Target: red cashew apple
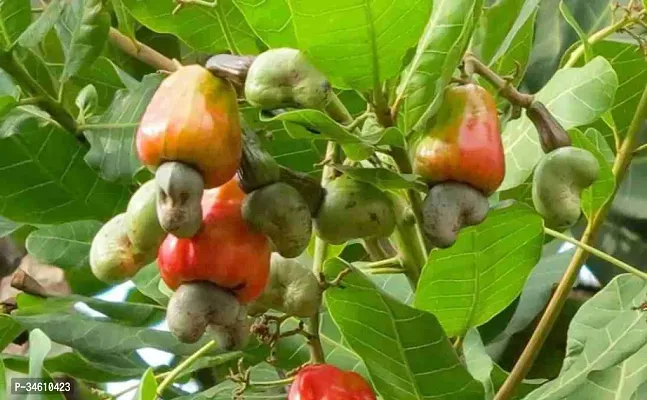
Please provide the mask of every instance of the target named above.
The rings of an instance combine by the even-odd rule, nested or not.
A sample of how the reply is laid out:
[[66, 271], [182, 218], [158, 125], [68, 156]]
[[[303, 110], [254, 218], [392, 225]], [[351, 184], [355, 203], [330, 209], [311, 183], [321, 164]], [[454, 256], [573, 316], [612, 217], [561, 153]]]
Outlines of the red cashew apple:
[[143, 116], [136, 137], [136, 146], [139, 157], [143, 164], [153, 169], [167, 161], [178, 161], [190, 165], [200, 171], [205, 183], [205, 188], [212, 188], [222, 185], [233, 177], [239, 165], [242, 153], [241, 132], [236, 92], [226, 80], [214, 76], [206, 69], [197, 65], [190, 65], [179, 69], [164, 80], [154, 95]]
[[288, 400], [375, 400], [376, 397], [372, 390], [371, 386], [365, 381], [363, 377], [356, 373], [351, 371], [344, 371], [332, 365], [326, 364], [319, 364], [306, 366], [299, 371], [289, 391]]
[[469, 184], [487, 195], [491, 194], [500, 186], [505, 174], [505, 160], [501, 137], [500, 126], [495, 101], [487, 90], [475, 84], [448, 87], [444, 94], [444, 101], [437, 114], [434, 125], [429, 132], [422, 136], [414, 147], [413, 162], [414, 172], [420, 175], [430, 184], [448, 181], [455, 181]]
[[158, 264], [162, 279], [173, 291], [183, 282], [208, 281], [234, 293], [240, 302], [247, 303], [254, 300], [263, 292], [268, 279], [270, 263], [270, 245], [268, 239], [263, 235], [250, 229], [244, 221], [241, 212], [242, 202], [245, 196], [234, 178], [221, 187], [205, 191], [202, 199], [203, 223], [201, 228], [195, 236], [181, 239], [169, 234], [160, 247], [158, 254]]

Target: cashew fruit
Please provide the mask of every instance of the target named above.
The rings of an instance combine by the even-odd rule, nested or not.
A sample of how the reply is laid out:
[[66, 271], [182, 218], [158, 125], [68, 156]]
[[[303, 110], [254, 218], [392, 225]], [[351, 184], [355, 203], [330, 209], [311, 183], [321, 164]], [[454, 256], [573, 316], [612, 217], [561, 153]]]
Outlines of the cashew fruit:
[[203, 67], [195, 65], [180, 68], [164, 80], [152, 98], [141, 120], [136, 136], [136, 146], [139, 157], [143, 164], [154, 170], [166, 161], [178, 161], [196, 168], [202, 175], [206, 189], [222, 185], [234, 176], [239, 165], [242, 150], [241, 139], [241, 131], [236, 92], [226, 80], [216, 77]]
[[243, 219], [241, 211], [244, 194], [235, 179], [218, 188], [206, 190], [202, 198], [202, 227], [196, 235], [190, 238], [178, 238], [169, 234], [160, 247], [158, 254], [158, 263], [161, 277], [170, 289], [175, 289], [183, 282], [208, 281], [233, 292], [241, 303], [247, 303], [258, 297], [265, 287], [269, 273], [270, 255], [269, 241], [264, 235], [249, 228]]
[[436, 185], [430, 190], [423, 204], [423, 228], [425, 235], [432, 245], [441, 248], [448, 248], [454, 244], [461, 229], [467, 226], [477, 225], [484, 221], [489, 211], [489, 204], [487, 198], [479, 191], [467, 184], [456, 182], [445, 182]]
[[526, 110], [526, 114], [536, 128], [538, 132], [542, 149], [546, 154], [558, 148], [562, 147], [571, 146], [571, 140], [564, 128], [561, 125], [542, 103], [538, 101], [534, 101]]
[[315, 365], [308, 365], [298, 371], [294, 381], [291, 386], [288, 395], [288, 400], [375, 400], [376, 397], [369, 383], [360, 375], [353, 371], [344, 371], [333, 365], [325, 364], [317, 364]]
[[248, 314], [254, 316], [259, 315], [271, 309], [277, 310], [291, 316], [303, 318], [311, 317], [318, 312], [321, 305], [322, 293], [318, 279], [311, 270], [307, 268], [297, 261], [292, 259], [287, 259], [274, 252], [271, 258], [270, 274], [267, 285], [262, 295], [248, 307]]
[[245, 84], [245, 98], [251, 105], [269, 110], [288, 107], [301, 108], [323, 109], [331, 99], [332, 89], [330, 84], [326, 77], [313, 67], [299, 50], [288, 48], [278, 48], [269, 50], [257, 56], [249, 69]]
[[125, 222], [126, 218], [124, 212], [114, 217], [101, 227], [95, 236], [92, 242], [89, 259], [92, 272], [99, 280], [108, 283], [116, 283], [125, 281], [132, 277], [144, 266], [151, 262], [155, 259], [155, 249], [147, 253], [140, 253], [132, 244], [128, 235], [128, 230]]
[[145, 183], [134, 193], [129, 202], [125, 216], [125, 222], [127, 229], [127, 233], [133, 247], [140, 252], [151, 252], [155, 255], [158, 248], [166, 235], [166, 231], [161, 226], [158, 218], [157, 209], [157, 185], [154, 178]]
[[238, 180], [241, 187], [245, 193], [250, 193], [257, 189], [278, 181], [280, 178], [280, 166], [269, 153], [264, 150], [255, 132], [248, 129], [244, 129], [244, 134], [243, 153], [240, 166], [237, 173]]
[[200, 174], [194, 169], [180, 162], [166, 162], [157, 169], [155, 179], [157, 189], [156, 208], [160, 225], [167, 232], [178, 237], [185, 238], [194, 236], [200, 228], [202, 221], [202, 214], [201, 203], [204, 190], [204, 183]]
[[500, 126], [495, 101], [487, 90], [475, 84], [469, 84], [458, 86], [449, 86], [444, 93], [444, 100], [436, 116], [435, 122], [431, 130], [422, 136], [413, 147], [413, 171], [432, 185], [439, 182], [452, 181], [466, 183], [488, 195], [494, 192], [500, 186], [505, 174], [505, 160], [501, 137]]
[[233, 294], [210, 282], [199, 281], [185, 283], [179, 286], [170, 298], [167, 309], [166, 317], [169, 331], [183, 343], [195, 343], [202, 337], [208, 327], [213, 326], [218, 333], [225, 335], [219, 335], [225, 342], [227, 348], [231, 349], [242, 342], [241, 338], [231, 336], [240, 336], [237, 326], [245, 325], [246, 309], [240, 303]]
[[535, 168], [532, 187], [532, 197], [534, 206], [538, 213], [544, 218], [546, 226], [553, 228], [564, 228], [574, 225], [581, 215], [581, 194], [584, 189], [592, 185], [599, 175], [599, 163], [593, 154], [586, 150], [574, 147], [561, 147], [545, 155]]
[[312, 219], [308, 205], [297, 190], [285, 183], [277, 182], [254, 191], [244, 199], [242, 207], [242, 214], [245, 221], [251, 228], [266, 235], [280, 254], [285, 257], [290, 258], [296, 257], [305, 251], [309, 243], [312, 231]]
[[395, 227], [396, 219], [391, 200], [380, 190], [373, 185], [343, 176], [332, 181], [325, 186], [326, 194], [315, 219], [315, 229], [318, 236], [329, 243], [340, 244], [352, 239], [390, 236]]

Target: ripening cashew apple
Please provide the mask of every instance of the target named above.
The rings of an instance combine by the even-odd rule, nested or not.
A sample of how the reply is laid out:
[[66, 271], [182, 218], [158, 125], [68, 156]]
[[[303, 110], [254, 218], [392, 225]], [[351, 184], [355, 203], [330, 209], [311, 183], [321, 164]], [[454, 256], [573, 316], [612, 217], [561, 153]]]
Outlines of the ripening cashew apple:
[[117, 215], [102, 226], [95, 236], [92, 242], [89, 259], [92, 272], [99, 280], [108, 283], [116, 283], [125, 281], [133, 276], [143, 267], [154, 260], [157, 249], [152, 249], [147, 252], [142, 252], [134, 246], [128, 234], [128, 228], [126, 224], [126, 215], [123, 213]]
[[599, 175], [599, 164], [595, 156], [588, 151], [583, 149], [569, 146], [559, 148], [545, 155], [536, 167], [534, 172], [532, 188], [532, 197], [534, 206], [538, 213], [544, 218], [546, 226], [553, 228], [566, 228], [576, 223], [581, 214], [581, 194], [583, 190], [592, 185]]
[[270, 256], [270, 247], [268, 239], [262, 234], [251, 229], [244, 221], [241, 213], [242, 203], [245, 196], [235, 178], [215, 189], [206, 190], [202, 198], [202, 226], [196, 235], [190, 238], [179, 238], [169, 234], [160, 247], [158, 254], [158, 262], [161, 278], [173, 291], [185, 282], [207, 281], [232, 292], [241, 303], [248, 303], [258, 297], [265, 288], [269, 272]]
[[467, 184], [456, 182], [443, 182], [432, 187], [425, 200], [423, 207], [423, 228], [425, 235], [434, 247], [447, 248], [454, 244], [461, 229], [467, 226], [477, 225], [484, 221], [489, 211], [489, 204], [487, 198], [478, 190]]
[[307, 248], [312, 232], [312, 220], [310, 210], [307, 203], [296, 189], [285, 183], [277, 182], [254, 191], [245, 197], [242, 207], [243, 218], [249, 226], [255, 230], [264, 234], [269, 238], [277, 252], [283, 256], [289, 258], [297, 257]]
[[149, 262], [154, 261], [159, 246], [167, 234], [160, 224], [157, 212], [157, 186], [155, 180], [152, 179], [145, 183], [134, 193], [129, 202], [125, 216], [125, 221], [128, 236], [134, 248], [141, 252], [147, 252], [152, 254], [152, 258]]
[[194, 168], [201, 173], [206, 189], [217, 187], [229, 181], [234, 175], [239, 165], [241, 154], [241, 131], [236, 93], [230, 83], [213, 75], [206, 69], [196, 64], [180, 68], [165, 79], [152, 98], [142, 118], [136, 136], [136, 146], [139, 157], [143, 164], [154, 170], [163, 163], [169, 161], [179, 161]]
[[316, 216], [314, 225], [317, 235], [322, 239], [333, 244], [341, 244], [351, 239], [387, 237], [393, 232], [396, 222], [396, 218], [392, 202], [381, 190], [371, 184], [354, 180], [348, 177], [342, 176], [328, 183], [325, 188], [326, 194]]
[[299, 370], [294, 381], [291, 386], [288, 396], [288, 400], [376, 400], [376, 397], [370, 385], [362, 376], [355, 372], [351, 371], [344, 371], [332, 365], [326, 364], [319, 364], [315, 365], [309, 365]]
[[168, 326], [171, 333], [184, 343], [195, 343], [200, 339], [208, 328], [215, 333], [222, 339], [225, 349], [239, 348], [246, 339], [245, 331], [246, 323], [246, 309], [233, 294], [210, 282], [202, 281], [182, 283], [172, 295], [168, 304], [166, 316]]
[[157, 191], [156, 205], [159, 222], [165, 231], [178, 237], [185, 238], [194, 236], [200, 228], [202, 223], [202, 210], [201, 205], [204, 189], [204, 183], [199, 173], [194, 169], [180, 162], [166, 162], [157, 169], [155, 176]]
[[437, 113], [434, 125], [431, 130], [422, 136], [413, 147], [413, 170], [430, 184], [448, 181], [455, 181], [469, 184], [487, 195], [491, 194], [500, 186], [505, 174], [505, 161], [498, 116], [495, 101], [487, 90], [475, 84], [467, 84], [458, 86], [450, 86], [445, 90], [443, 103]]
[[311, 65], [299, 50], [288, 48], [278, 48], [266, 51], [255, 58], [248, 72], [245, 83], [245, 98], [252, 105], [268, 110], [289, 107], [300, 108], [323, 109], [331, 99], [332, 93], [332, 88], [327, 78]]
[[270, 274], [267, 285], [262, 295], [248, 306], [248, 314], [254, 316], [262, 314], [270, 309], [276, 310], [295, 317], [306, 318], [316, 314], [321, 306], [322, 292], [319, 281], [312, 271], [294, 259], [287, 259], [276, 253], [273, 253], [271, 259]]

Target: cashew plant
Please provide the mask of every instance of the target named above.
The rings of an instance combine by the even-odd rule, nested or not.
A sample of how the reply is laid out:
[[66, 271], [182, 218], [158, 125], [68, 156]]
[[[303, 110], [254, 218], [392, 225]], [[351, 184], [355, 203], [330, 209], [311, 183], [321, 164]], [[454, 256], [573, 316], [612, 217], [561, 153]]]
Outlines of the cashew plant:
[[[597, 236], [635, 157], [639, 157], [647, 112], [647, 6], [644, 1], [566, 0], [351, 1], [289, 0], [254, 2], [239, 0], [0, 0], [0, 230], [3, 240], [25, 246], [29, 261], [56, 267], [63, 277], [56, 287], [38, 276], [38, 267], [21, 267], [7, 254], [2, 291], [0, 385], [13, 398], [29, 395], [60, 399], [286, 399], [290, 400], [539, 399], [646, 399], [647, 273], [598, 249]], [[588, 257], [599, 257], [618, 272], [614, 278], [586, 291], [573, 287]], [[169, 364], [141, 358], [144, 347], [172, 354]], [[27, 377], [46, 385], [19, 388], [9, 378]], [[115, 300], [118, 284], [128, 294]]]

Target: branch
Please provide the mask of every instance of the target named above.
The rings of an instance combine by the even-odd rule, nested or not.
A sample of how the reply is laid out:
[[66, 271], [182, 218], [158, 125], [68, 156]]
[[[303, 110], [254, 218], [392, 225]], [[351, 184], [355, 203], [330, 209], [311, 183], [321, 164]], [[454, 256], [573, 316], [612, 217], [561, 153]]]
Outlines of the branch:
[[[518, 386], [527, 375], [564, 306], [581, 267], [587, 259], [589, 253], [582, 247], [578, 247], [543, 315], [527, 345], [509, 376], [496, 395], [495, 400], [508, 400], [513, 396]], [[626, 138], [618, 153], [613, 166], [613, 171], [617, 183], [621, 182], [625, 176], [635, 150], [638, 144], [639, 134], [647, 115], [647, 86], [643, 93], [627, 133]], [[620, 185], [617, 184], [611, 197], [589, 221], [580, 241], [581, 243], [586, 244], [593, 242], [608, 212]]]
[[525, 94], [518, 91], [511, 83], [500, 76], [491, 69], [472, 54], [468, 52], [464, 58], [464, 63], [467, 70], [472, 70], [485, 79], [497, 89], [500, 95], [514, 105], [525, 108], [529, 108], [535, 98], [531, 95]]
[[178, 63], [174, 61], [146, 45], [142, 43], [129, 38], [114, 28], [110, 28], [108, 39], [115, 46], [127, 54], [158, 70], [172, 72], [178, 69]]
[[646, 281], [647, 279], [647, 273], [640, 270], [610, 255], [587, 244], [579, 241], [573, 238], [548, 228], [543, 228], [546, 234], [570, 243], [610, 263], [627, 272], [635, 275]]

